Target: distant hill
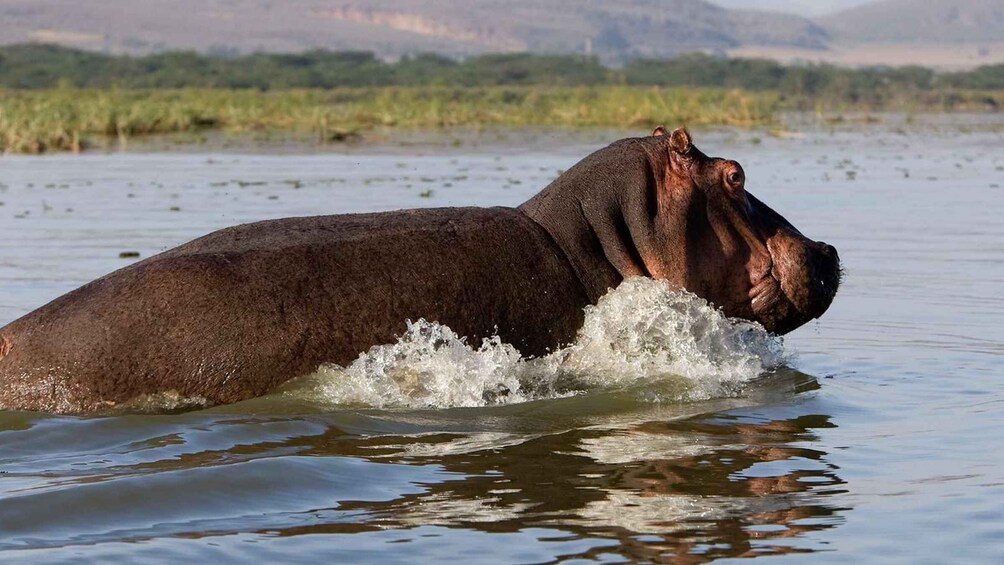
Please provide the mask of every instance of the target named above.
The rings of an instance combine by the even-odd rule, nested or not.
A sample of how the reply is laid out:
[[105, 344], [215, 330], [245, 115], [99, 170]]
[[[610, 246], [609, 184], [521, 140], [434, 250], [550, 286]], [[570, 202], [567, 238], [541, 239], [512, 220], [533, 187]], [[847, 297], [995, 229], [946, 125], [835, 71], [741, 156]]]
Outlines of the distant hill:
[[825, 49], [829, 37], [823, 27], [797, 16], [725, 9], [701, 0], [76, 0], [0, 0], [0, 42], [8, 44], [29, 41], [46, 42], [113, 53], [143, 54], [171, 49], [188, 49], [225, 54], [264, 51], [301, 51], [315, 48], [368, 50], [385, 57], [428, 51], [457, 57], [487, 52], [592, 53], [609, 62], [638, 57], [663, 57], [696, 50], [721, 50], [746, 45], [759, 45]]
[[790, 14], [724, 8], [704, 0], [74, 0], [0, 0], [0, 44], [42, 42], [112, 54], [142, 55], [173, 50], [191, 50], [217, 55], [232, 56], [261, 52], [302, 52], [315, 49], [369, 51], [386, 60], [426, 52], [458, 59], [487, 53], [592, 54], [608, 65], [640, 58], [663, 58], [696, 51], [797, 62], [830, 62], [840, 65], [923, 64], [950, 70], [1004, 62], [1004, 0], [879, 0], [812, 21]]
[[825, 27], [837, 41], [844, 43], [971, 43], [980, 42], [995, 43], [1004, 42], [1004, 0], [883, 0], [843, 11], [817, 20], [819, 24]]

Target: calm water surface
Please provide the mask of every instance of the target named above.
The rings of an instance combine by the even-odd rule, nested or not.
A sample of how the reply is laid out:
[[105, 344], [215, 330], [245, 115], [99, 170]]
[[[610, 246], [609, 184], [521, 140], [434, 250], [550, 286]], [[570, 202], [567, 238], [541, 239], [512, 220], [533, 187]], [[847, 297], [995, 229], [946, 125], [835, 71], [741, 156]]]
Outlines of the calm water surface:
[[[1004, 558], [1004, 125], [1002, 118], [933, 118], [908, 123], [889, 117], [879, 124], [824, 127], [808, 123], [783, 136], [740, 130], [695, 131], [698, 147], [743, 162], [751, 191], [813, 237], [836, 245], [847, 268], [844, 285], [826, 316], [786, 337], [787, 365], [726, 398], [688, 402], [659, 401], [615, 389], [572, 397], [482, 408], [374, 409], [325, 405], [278, 396], [187, 413], [83, 418], [0, 412], [0, 559], [38, 562], [178, 560], [387, 563], [444, 560], [466, 563], [512, 563], [657, 561], [690, 563], [753, 556], [792, 562], [1000, 563]], [[118, 254], [131, 250], [145, 257], [223, 226], [266, 218], [430, 206], [519, 204], [586, 153], [617, 137], [597, 132], [558, 138], [519, 135], [474, 146], [423, 144], [348, 148], [338, 153], [269, 155], [223, 151], [0, 157], [0, 325], [128, 261]]]

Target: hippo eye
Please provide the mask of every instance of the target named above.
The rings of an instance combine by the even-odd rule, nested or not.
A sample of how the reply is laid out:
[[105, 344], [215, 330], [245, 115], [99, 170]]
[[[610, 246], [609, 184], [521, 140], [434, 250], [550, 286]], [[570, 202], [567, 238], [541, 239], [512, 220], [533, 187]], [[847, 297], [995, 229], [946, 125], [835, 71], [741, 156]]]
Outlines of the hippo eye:
[[742, 187], [743, 177], [741, 173], [737, 171], [733, 171], [727, 176], [727, 180], [730, 186], [737, 188]]

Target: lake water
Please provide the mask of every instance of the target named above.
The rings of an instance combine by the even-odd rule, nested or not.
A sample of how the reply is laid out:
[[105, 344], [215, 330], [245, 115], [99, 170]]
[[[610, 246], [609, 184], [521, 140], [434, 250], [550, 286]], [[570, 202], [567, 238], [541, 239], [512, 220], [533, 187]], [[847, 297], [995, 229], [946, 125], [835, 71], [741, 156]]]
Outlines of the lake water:
[[[730, 324], [683, 297], [672, 312], [652, 285], [627, 289], [593, 315], [598, 325], [631, 327], [677, 363], [626, 368], [582, 347], [598, 381], [522, 402], [515, 397], [483, 407], [464, 399], [464, 383], [507, 378], [528, 366], [502, 344], [461, 344], [431, 350], [421, 335], [390, 346], [417, 379], [442, 379], [440, 392], [417, 401], [368, 388], [374, 374], [328, 367], [297, 386], [242, 404], [170, 414], [124, 414], [87, 418], [0, 412], [0, 557], [6, 561], [237, 562], [401, 562], [514, 563], [654, 561], [691, 563], [758, 555], [776, 562], [1000, 563], [1004, 558], [1004, 123], [1000, 116], [904, 118], [885, 115], [880, 122], [824, 124], [793, 116], [786, 132], [723, 129], [693, 132], [699, 148], [743, 162], [751, 191], [811, 236], [837, 246], [847, 272], [829, 313], [778, 342], [763, 334], [736, 346]], [[268, 218], [429, 206], [519, 204], [584, 155], [625, 132], [505, 132], [410, 139], [317, 152], [220, 149], [0, 158], [0, 325], [95, 277], [135, 261], [119, 253], [150, 255], [225, 225]], [[711, 343], [658, 332], [677, 311], [687, 326], [719, 324]], [[654, 295], [653, 310], [635, 307]]]

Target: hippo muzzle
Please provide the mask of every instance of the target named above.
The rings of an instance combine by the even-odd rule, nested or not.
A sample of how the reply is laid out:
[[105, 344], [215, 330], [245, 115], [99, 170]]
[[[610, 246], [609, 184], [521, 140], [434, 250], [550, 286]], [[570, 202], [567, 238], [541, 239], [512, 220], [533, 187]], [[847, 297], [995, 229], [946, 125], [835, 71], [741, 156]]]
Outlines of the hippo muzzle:
[[770, 331], [780, 334], [786, 333], [822, 315], [832, 303], [841, 280], [841, 269], [837, 250], [828, 244], [811, 240], [803, 235], [781, 216], [750, 194], [754, 218], [769, 255], [768, 268], [763, 270], [752, 282], [752, 287], [749, 294], [753, 319], [761, 323]]

